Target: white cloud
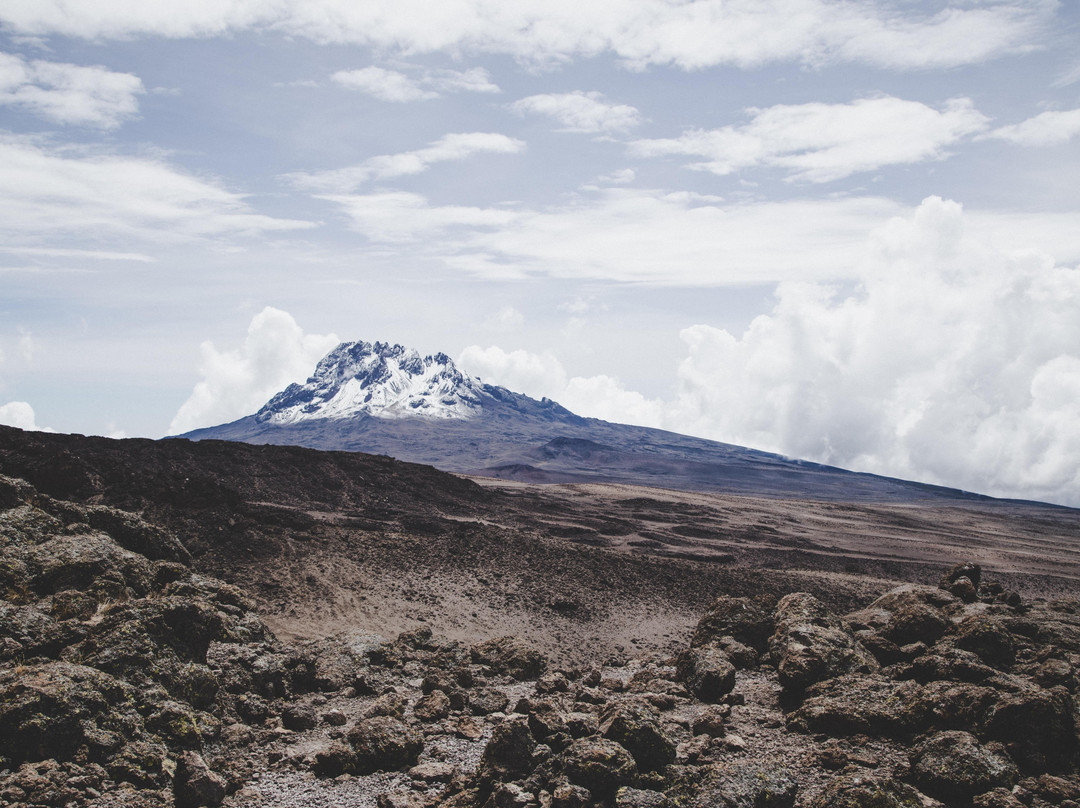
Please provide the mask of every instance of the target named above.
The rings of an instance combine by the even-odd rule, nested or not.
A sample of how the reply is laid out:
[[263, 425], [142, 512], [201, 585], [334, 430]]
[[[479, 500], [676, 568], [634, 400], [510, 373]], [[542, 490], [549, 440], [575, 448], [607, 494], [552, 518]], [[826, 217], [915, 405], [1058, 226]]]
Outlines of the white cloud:
[[485, 278], [540, 276], [595, 279], [647, 284], [712, 286], [803, 277], [828, 278], [851, 276], [862, 258], [866, 235], [878, 222], [903, 210], [896, 203], [876, 198], [799, 201], [725, 206], [708, 197], [612, 187], [565, 205], [542, 210], [432, 206], [421, 195], [399, 192], [322, 197], [343, 205], [354, 229], [377, 242], [415, 245], [429, 255], [439, 255], [459, 270]]
[[347, 71], [338, 71], [331, 76], [331, 80], [347, 88], [365, 93], [381, 100], [400, 103], [437, 98], [439, 93], [422, 88], [419, 83], [400, 72], [372, 66], [366, 68]]
[[515, 220], [516, 215], [511, 211], [494, 208], [480, 208], [468, 206], [430, 206], [422, 195], [406, 192], [393, 191], [361, 195], [333, 194], [321, 195], [317, 198], [338, 204], [348, 218], [351, 228], [373, 241], [389, 243], [407, 243], [441, 236], [451, 230], [505, 226]]
[[501, 89], [492, 81], [489, 72], [480, 66], [463, 71], [457, 71], [446, 69], [439, 70], [425, 75], [424, 82], [443, 91], [461, 91], [493, 94], [500, 93]]
[[373, 157], [358, 165], [342, 169], [310, 173], [295, 173], [284, 176], [299, 187], [312, 190], [341, 193], [348, 193], [367, 182], [377, 180], [422, 173], [435, 163], [465, 160], [479, 154], [515, 154], [523, 152], [527, 146], [524, 141], [496, 133], [473, 132], [448, 134], [424, 148], [408, 152]]
[[[833, 280], [862, 278], [868, 259], [867, 237], [882, 221], [910, 210], [894, 201], [878, 197], [844, 197], [726, 204], [716, 197], [615, 187], [600, 189], [559, 206], [537, 209], [518, 205], [501, 207], [435, 206], [420, 194], [399, 191], [319, 196], [340, 206], [352, 229], [396, 252], [403, 259], [437, 259], [466, 274], [490, 280], [533, 278], [588, 279], [647, 285], [711, 287], [751, 283], [761, 284], [792, 280]], [[1080, 261], [1080, 212], [1026, 214], [1007, 211], [979, 211], [967, 217], [972, 233], [1004, 250], [1044, 249], [1063, 261]]]
[[723, 175], [758, 166], [778, 168], [788, 172], [791, 179], [826, 182], [891, 165], [912, 163], [942, 158], [947, 148], [965, 137], [985, 129], [988, 119], [976, 110], [969, 99], [953, 99], [942, 112], [917, 102], [890, 97], [857, 100], [850, 104], [826, 104], [780, 105], [764, 109], [750, 109], [751, 120], [747, 125], [708, 130], [692, 130], [675, 139], [637, 140], [630, 145], [631, 154], [641, 157], [681, 155], [706, 158], [688, 167]]
[[484, 347], [473, 345], [464, 349], [456, 361], [464, 370], [488, 383], [504, 387], [536, 398], [547, 397], [552, 398], [564, 389], [568, 379], [560, 361], [551, 353], [536, 354], [521, 350], [507, 352], [496, 346]]
[[460, 357], [461, 366], [485, 379], [537, 397], [547, 396], [583, 415], [668, 429], [863, 471], [942, 484], [992, 495], [1047, 500], [1080, 507], [1080, 423], [1075, 406], [1080, 396], [1080, 272], [1032, 251], [1001, 250], [988, 242], [981, 225], [968, 232], [969, 217], [956, 203], [930, 197], [911, 214], [891, 219], [866, 240], [871, 263], [863, 282], [848, 294], [821, 283], [786, 282], [779, 287], [773, 311], [756, 318], [741, 336], [702, 323], [682, 330], [688, 353], [677, 369], [678, 393], [671, 401], [648, 399], [604, 375], [569, 378], [556, 355], [471, 346]]
[[129, 247], [132, 241], [173, 242], [185, 239], [250, 234], [313, 227], [312, 223], [271, 217], [253, 213], [242, 194], [228, 190], [214, 181], [186, 174], [161, 160], [111, 155], [87, 155], [69, 150], [47, 148], [31, 141], [12, 138], [0, 141], [0, 232], [14, 246], [37, 246], [27, 240], [42, 240], [47, 248], [56, 238], [68, 235], [90, 236], [98, 242], [111, 237]]
[[1080, 134], [1080, 109], [1064, 111], [1047, 111], [1018, 124], [998, 128], [988, 133], [987, 137], [1005, 140], [1019, 145], [1038, 147], [1063, 145]]
[[667, 413], [669, 428], [865, 471], [946, 484], [980, 492], [1080, 504], [1080, 421], [1074, 415], [1080, 386], [1080, 270], [1063, 268], [1040, 255], [999, 253], [966, 233], [960, 206], [931, 197], [911, 217], [893, 220], [875, 234], [876, 268], [857, 292], [845, 297], [821, 285], [791, 284], [781, 286], [774, 311], [758, 317], [740, 337], [704, 324], [682, 332], [690, 353], [678, 371], [682, 393]]
[[1059, 4], [1042, 0], [1013, 0], [949, 6], [936, 13], [926, 13], [921, 5], [833, 0], [775, 0], [765, 5], [757, 0], [608, 0], [602, 3], [553, 3], [548, 0], [472, 0], [435, 4], [422, 0], [283, 0], [273, 3], [232, 0], [210, 3], [169, 0], [145, 3], [134, 0], [39, 0], [0, 5], [0, 21], [16, 34], [57, 34], [94, 39], [140, 35], [179, 37], [220, 36], [247, 30], [271, 30], [324, 43], [359, 44], [386, 51], [506, 54], [528, 63], [551, 63], [609, 53], [636, 67], [671, 64], [690, 70], [719, 65], [753, 67], [783, 60], [815, 65], [847, 61], [903, 69], [973, 64], [1005, 54], [1034, 49], [1052, 30]]
[[1065, 71], [1056, 79], [1052, 82], [1051, 86], [1055, 88], [1061, 88], [1070, 86], [1080, 81], [1080, 62]]
[[630, 183], [634, 181], [636, 177], [636, 173], [633, 169], [627, 168], [617, 170], [608, 175], [597, 177], [596, 182], [605, 184], [622, 185]]
[[571, 93], [534, 95], [519, 100], [509, 105], [509, 109], [518, 114], [542, 114], [553, 118], [561, 124], [564, 132], [589, 133], [604, 133], [625, 131], [641, 123], [640, 112], [632, 106], [607, 102], [601, 93], [576, 91]]
[[638, 392], [627, 390], [617, 378], [601, 374], [593, 377], [574, 377], [569, 380], [560, 398], [554, 399], [577, 414], [609, 421], [658, 428], [662, 427], [665, 419], [665, 405], [662, 401], [648, 399]]
[[66, 248], [34, 247], [25, 247], [0, 245], [0, 252], [14, 254], [48, 257], [57, 257], [117, 261], [131, 261], [147, 263], [153, 263], [155, 259], [143, 253], [134, 253]]
[[56, 123], [114, 129], [139, 113], [137, 96], [146, 92], [141, 81], [136, 75], [114, 72], [99, 66], [90, 67], [39, 60], [28, 61], [19, 55], [0, 53], [0, 104], [19, 108]]
[[0, 406], [0, 424], [10, 426], [29, 431], [42, 431], [51, 432], [55, 430], [44, 427], [36, 425], [36, 415], [30, 404], [24, 401], [12, 401]]
[[487, 70], [479, 67], [461, 71], [445, 69], [425, 72], [414, 78], [403, 73], [374, 66], [361, 69], [335, 72], [330, 79], [345, 87], [365, 93], [384, 101], [402, 103], [439, 98], [442, 92], [459, 92], [500, 93], [500, 88], [492, 82]]
[[576, 297], [575, 299], [563, 302], [557, 306], [559, 310], [579, 317], [586, 314], [592, 309], [592, 305], [587, 301], [580, 297]]
[[274, 395], [291, 383], [304, 381], [320, 359], [341, 341], [334, 335], [305, 334], [289, 313], [267, 306], [251, 320], [244, 343], [239, 349], [219, 351], [210, 341], [202, 343], [199, 371], [204, 378], [197, 383], [191, 395], [180, 408], [170, 424], [169, 434], [179, 434], [198, 428], [229, 422], [254, 413]]
[[512, 306], [504, 306], [495, 313], [488, 321], [489, 325], [494, 328], [503, 331], [516, 331], [521, 329], [525, 322], [524, 315], [516, 308]]
[[462, 368], [487, 382], [538, 398], [549, 397], [577, 414], [622, 423], [659, 427], [663, 422], [663, 402], [647, 399], [639, 393], [626, 389], [618, 379], [607, 375], [569, 377], [558, 358], [550, 352], [537, 354], [521, 350], [507, 351], [497, 346], [482, 347], [473, 344], [464, 350], [457, 361]]

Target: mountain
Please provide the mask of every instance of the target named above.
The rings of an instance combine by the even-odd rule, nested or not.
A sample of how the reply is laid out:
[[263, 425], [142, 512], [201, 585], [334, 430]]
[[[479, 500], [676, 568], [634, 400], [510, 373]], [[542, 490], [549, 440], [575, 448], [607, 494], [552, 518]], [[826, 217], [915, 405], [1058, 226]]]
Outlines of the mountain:
[[[310, 421], [353, 419], [365, 416], [387, 419], [462, 420], [484, 415], [506, 403], [523, 414], [534, 404], [541, 410], [552, 409], [552, 401], [536, 402], [524, 396], [516, 396], [505, 389], [482, 384], [479, 380], [459, 370], [446, 354], [422, 357], [417, 351], [385, 343], [354, 342], [341, 344], [320, 361], [313, 376], [303, 385], [293, 384], [270, 400], [254, 417], [257, 423], [284, 426]], [[559, 415], [574, 418], [568, 411], [556, 407]]]
[[178, 437], [196, 440], [214, 439], [383, 454], [452, 472], [530, 482], [595, 482], [643, 485], [679, 490], [855, 502], [967, 501], [986, 498], [958, 490], [849, 471], [746, 448], [654, 429], [579, 417], [550, 399], [537, 400], [482, 381], [460, 370], [446, 354], [424, 356], [399, 344], [355, 342], [341, 344], [318, 363], [314, 374], [303, 384], [292, 384], [254, 414], [227, 424], [192, 431]]

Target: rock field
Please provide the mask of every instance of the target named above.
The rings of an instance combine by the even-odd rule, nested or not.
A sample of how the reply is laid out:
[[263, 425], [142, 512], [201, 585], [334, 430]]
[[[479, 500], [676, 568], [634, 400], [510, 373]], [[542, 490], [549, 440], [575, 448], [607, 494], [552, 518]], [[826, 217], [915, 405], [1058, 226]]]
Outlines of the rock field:
[[972, 562], [942, 568], [939, 583], [888, 584], [842, 611], [807, 592], [717, 593], [691, 633], [667, 650], [604, 655], [580, 648], [573, 665], [553, 659], [513, 636], [472, 642], [442, 637], [423, 625], [389, 639], [353, 630], [286, 644], [269, 629], [244, 589], [195, 571], [188, 549], [173, 532], [126, 510], [47, 495], [23, 479], [0, 477], [0, 803], [9, 806], [338, 806], [494, 808], [621, 808], [841, 806], [1080, 806], [1077, 704], [1080, 663], [1080, 602], [1036, 597], [1003, 585]]

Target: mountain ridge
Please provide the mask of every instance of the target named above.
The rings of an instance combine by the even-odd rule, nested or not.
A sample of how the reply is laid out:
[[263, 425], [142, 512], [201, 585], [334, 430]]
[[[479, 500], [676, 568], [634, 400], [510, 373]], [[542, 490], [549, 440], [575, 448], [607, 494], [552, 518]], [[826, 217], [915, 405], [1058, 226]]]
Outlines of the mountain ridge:
[[253, 417], [260, 424], [290, 425], [304, 421], [344, 419], [364, 415], [387, 419], [414, 417], [429, 420], [465, 420], [481, 414], [485, 406], [497, 408], [508, 404], [520, 411], [527, 401], [572, 420], [578, 417], [548, 399], [535, 400], [501, 387], [487, 384], [463, 371], [444, 352], [423, 356], [417, 351], [398, 344], [358, 341], [341, 343], [324, 357], [304, 384], [292, 384], [271, 398]]
[[273, 397], [256, 413], [226, 424], [193, 430], [176, 437], [198, 440], [213, 439], [382, 454], [460, 474], [541, 483], [596, 482], [641, 485], [679, 490], [786, 498], [860, 502], [995, 501], [992, 497], [937, 485], [863, 473], [653, 428], [619, 424], [576, 415], [549, 398], [537, 399], [480, 381], [459, 369], [445, 353], [423, 356], [414, 350], [387, 343], [345, 342], [329, 353], [303, 385], [293, 384]]

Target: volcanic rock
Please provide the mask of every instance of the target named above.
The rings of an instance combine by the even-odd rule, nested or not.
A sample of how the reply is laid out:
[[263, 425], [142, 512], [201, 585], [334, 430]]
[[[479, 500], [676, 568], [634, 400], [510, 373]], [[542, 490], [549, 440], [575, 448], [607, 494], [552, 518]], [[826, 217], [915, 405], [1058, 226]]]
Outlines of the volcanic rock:
[[592, 737], [575, 740], [560, 756], [564, 770], [571, 782], [586, 789], [592, 794], [602, 799], [613, 796], [620, 787], [632, 784], [637, 774], [637, 766], [633, 757], [622, 745], [610, 740]]
[[1019, 776], [1016, 766], [1006, 755], [980, 745], [974, 736], [965, 731], [947, 731], [934, 734], [918, 747], [913, 756], [913, 777], [922, 790], [949, 803], [966, 803], [976, 795], [998, 787], [1013, 787]]
[[394, 770], [415, 765], [424, 746], [423, 736], [396, 719], [384, 715], [361, 720], [348, 731], [347, 738], [355, 753], [358, 771], [362, 773]]

